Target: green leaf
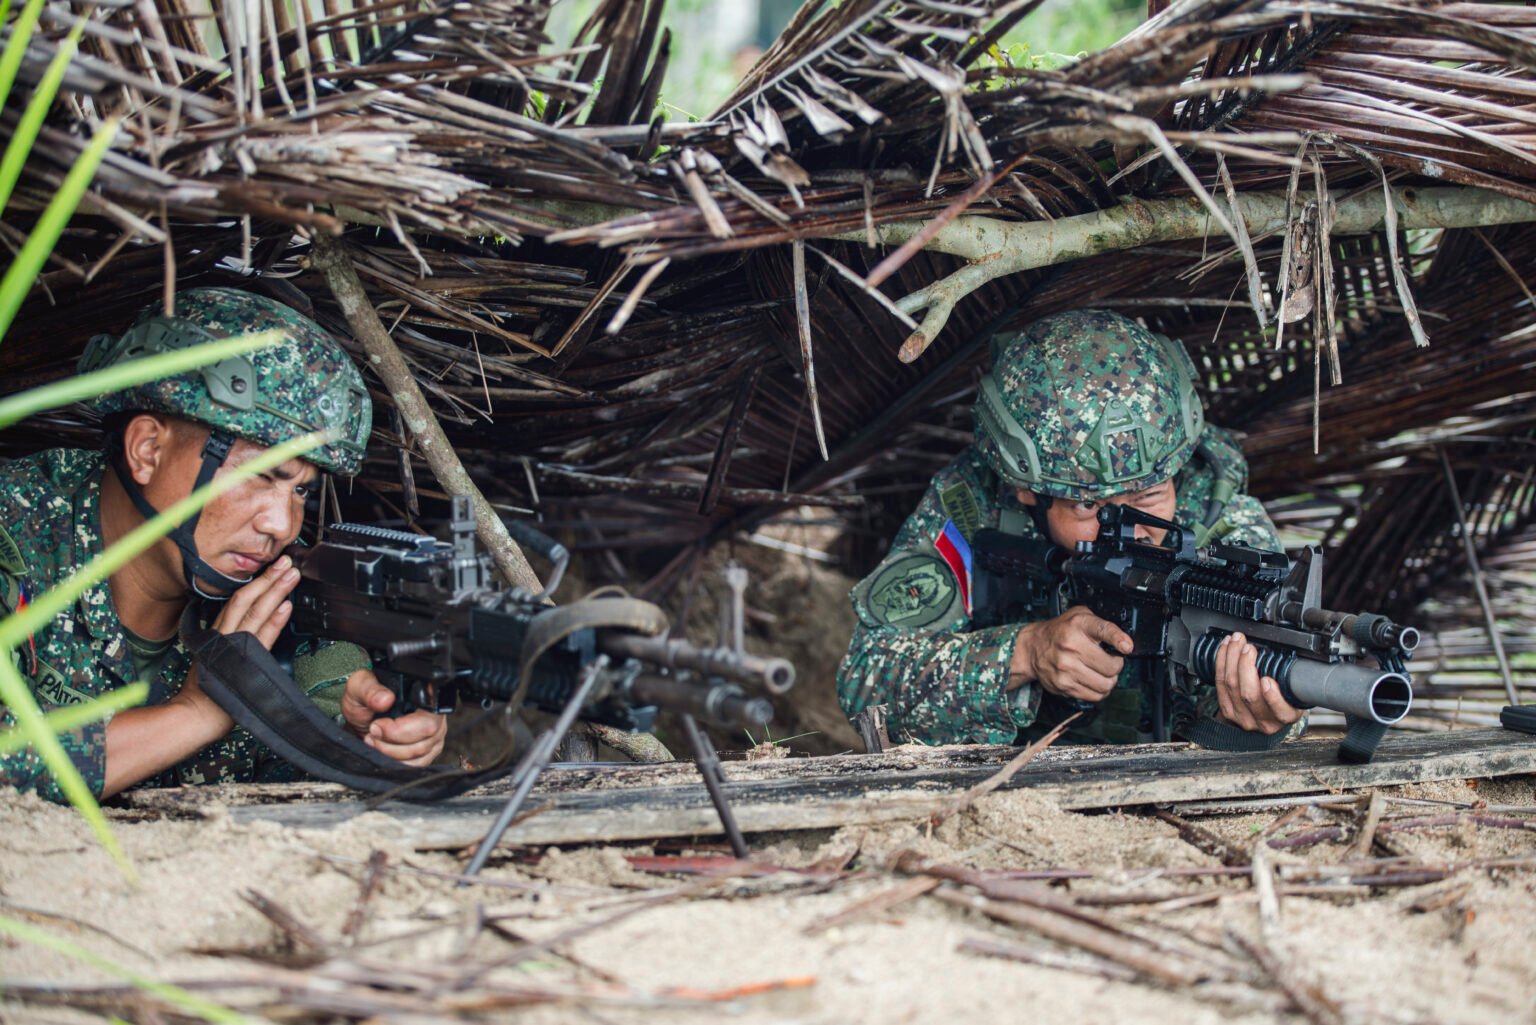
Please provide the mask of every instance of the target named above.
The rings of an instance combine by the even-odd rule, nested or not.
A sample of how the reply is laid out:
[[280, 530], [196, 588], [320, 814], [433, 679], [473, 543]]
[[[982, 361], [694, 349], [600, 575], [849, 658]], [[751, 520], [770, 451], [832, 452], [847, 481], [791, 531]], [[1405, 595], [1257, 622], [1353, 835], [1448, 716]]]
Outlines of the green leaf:
[[84, 375], [76, 376], [0, 400], [0, 430], [32, 414], [135, 386], [148, 381], [171, 376], [280, 342], [285, 335], [278, 329], [215, 341], [181, 350], [132, 360]]
[[0, 161], [0, 212], [4, 209], [22, 172], [23, 167], [61, 84], [66, 70], [74, 55], [86, 20], [82, 18], [75, 24], [50, 63], [32, 96]]
[[0, 700], [17, 723], [17, 730], [40, 755], [65, 796], [89, 823], [99, 840], [116, 862], [126, 878], [137, 884], [137, 873], [113, 835], [93, 794], [55, 734], [47, 726], [30, 690], [9, 657], [0, 657]]
[[118, 129], [118, 119], [114, 118], [104, 123], [72, 167], [0, 283], [0, 339], [4, 336], [57, 241], [90, 183]]
[[[142, 705], [147, 698], [149, 689], [146, 682], [138, 682], [80, 704], [61, 707], [45, 715], [42, 721], [44, 726], [56, 735], [72, 730], [124, 709]], [[0, 732], [0, 758], [30, 745], [30, 741], [19, 728]]]
[[128, 969], [70, 941], [16, 919], [0, 915], [0, 932], [65, 955], [127, 982], [142, 991], [157, 997], [186, 1014], [193, 1015], [215, 1025], [257, 1025], [252, 1019], [233, 1010], [205, 999], [181, 987], [157, 981]]
[[43, 0], [28, 0], [12, 29], [11, 34], [0, 57], [0, 107], [4, 107], [43, 7]]
[[133, 530], [57, 586], [31, 600], [25, 608], [0, 622], [0, 650], [13, 648], [75, 602], [83, 592], [109, 577], [214, 498], [242, 482], [337, 439], [329, 432], [313, 432], [269, 448], [245, 463], [222, 470], [211, 482]]

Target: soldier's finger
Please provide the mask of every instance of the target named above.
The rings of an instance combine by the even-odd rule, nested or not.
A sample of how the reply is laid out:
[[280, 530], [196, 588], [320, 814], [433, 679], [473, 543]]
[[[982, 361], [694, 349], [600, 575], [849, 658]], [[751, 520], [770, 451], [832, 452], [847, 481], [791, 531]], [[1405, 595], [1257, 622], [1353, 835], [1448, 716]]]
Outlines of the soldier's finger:
[[1216, 690], [1219, 712], [1222, 718], [1229, 722], [1236, 723], [1238, 717], [1232, 697], [1228, 688], [1220, 682], [1217, 683]]
[[[298, 570], [290, 567], [280, 573], [250, 605], [243, 617], [239, 628], [258, 634], [276, 614], [279, 607], [287, 603], [288, 596], [297, 584], [300, 576]], [[273, 641], [277, 634], [272, 633]]]
[[1251, 644], [1244, 644], [1240, 652], [1236, 657], [1237, 662], [1236, 671], [1240, 698], [1247, 708], [1257, 716], [1264, 709], [1265, 704], [1257, 668], [1257, 651]]
[[1285, 701], [1278, 683], [1274, 678], [1266, 676], [1261, 679], [1261, 686], [1267, 708], [1272, 719], [1280, 726], [1286, 726], [1299, 720], [1303, 713]]
[[424, 711], [418, 711], [395, 719], [377, 719], [370, 725], [370, 734], [385, 743], [396, 745], [415, 744], [434, 737], [443, 731], [443, 717]]
[[269, 617], [279, 604], [285, 600], [299, 580], [298, 570], [292, 568], [290, 558], [282, 556], [254, 580], [239, 589], [230, 599], [220, 619], [222, 631], [228, 633], [243, 630], [254, 632], [259, 624]]
[[438, 742], [430, 742], [399, 750], [388, 750], [384, 752], [404, 764], [416, 767], [426, 767], [432, 765], [436, 760], [442, 749], [442, 744]]
[[372, 733], [365, 739], [366, 743], [390, 757], [400, 761], [416, 764], [419, 759], [428, 758], [419, 764], [429, 764], [430, 758], [435, 756], [442, 746], [442, 738], [435, 734], [406, 741], [391, 740]]
[[[1102, 700], [1114, 687], [1118, 678], [1118, 669], [1107, 673], [1099, 671], [1086, 664], [1081, 666], [1074, 675], [1074, 680], [1080, 699], [1095, 702]], [[1124, 661], [1117, 658], [1113, 661]]]
[[271, 615], [263, 621], [252, 631], [264, 648], [270, 651], [284, 627], [290, 619], [292, 611], [292, 602], [285, 600], [276, 607]]
[[1092, 616], [1086, 622], [1086, 631], [1095, 641], [1106, 645], [1123, 655], [1128, 655], [1134, 649], [1134, 642], [1126, 632], [1111, 622]]
[[242, 628], [240, 625], [254, 601], [266, 592], [286, 569], [275, 562], [255, 578], [235, 591], [224, 604], [214, 622], [214, 628], [224, 633], [235, 632]]

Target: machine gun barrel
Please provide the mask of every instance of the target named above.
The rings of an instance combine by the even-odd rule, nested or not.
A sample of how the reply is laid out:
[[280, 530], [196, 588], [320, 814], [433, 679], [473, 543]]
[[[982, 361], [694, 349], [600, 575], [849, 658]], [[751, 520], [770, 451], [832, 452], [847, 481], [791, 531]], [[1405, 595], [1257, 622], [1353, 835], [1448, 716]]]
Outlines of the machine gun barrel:
[[638, 635], [606, 632], [598, 640], [599, 649], [614, 658], [632, 658], [646, 663], [671, 669], [691, 671], [706, 676], [721, 677], [777, 695], [785, 694], [795, 682], [794, 666], [787, 659], [738, 653], [728, 648], [701, 648], [680, 639], [646, 637]]
[[708, 684], [701, 681], [643, 673], [635, 679], [630, 689], [633, 699], [640, 704], [651, 705], [690, 715], [719, 727], [752, 729], [766, 726], [773, 718], [772, 704], [763, 697], [749, 697], [733, 684]]

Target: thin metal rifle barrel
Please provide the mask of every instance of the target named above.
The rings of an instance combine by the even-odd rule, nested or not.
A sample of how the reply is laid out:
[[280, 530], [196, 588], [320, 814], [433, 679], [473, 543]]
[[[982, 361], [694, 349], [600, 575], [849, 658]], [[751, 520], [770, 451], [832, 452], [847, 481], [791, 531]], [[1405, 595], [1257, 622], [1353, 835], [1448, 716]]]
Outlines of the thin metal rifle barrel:
[[795, 669], [788, 659], [737, 653], [728, 648], [699, 648], [682, 639], [653, 638], [633, 634], [605, 633], [600, 635], [598, 648], [615, 658], [632, 658], [655, 665], [676, 670], [686, 670], [708, 676], [718, 676], [761, 689], [775, 695], [783, 694], [791, 688], [795, 679]]

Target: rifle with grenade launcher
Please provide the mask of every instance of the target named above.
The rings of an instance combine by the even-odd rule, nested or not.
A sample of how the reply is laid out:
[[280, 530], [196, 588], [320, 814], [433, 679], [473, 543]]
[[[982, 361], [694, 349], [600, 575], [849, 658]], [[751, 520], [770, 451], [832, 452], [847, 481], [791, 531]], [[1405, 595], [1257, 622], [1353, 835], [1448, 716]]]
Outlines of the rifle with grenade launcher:
[[[1368, 762], [1386, 728], [1406, 716], [1411, 706], [1413, 689], [1404, 663], [1419, 644], [1419, 631], [1374, 613], [1342, 613], [1321, 607], [1323, 552], [1305, 547], [1294, 562], [1284, 555], [1232, 543], [1196, 549], [1193, 531], [1128, 506], [1106, 505], [1098, 511], [1098, 537], [1069, 551], [1044, 538], [1024, 538], [992, 529], [980, 530], [972, 543], [974, 622], [981, 627], [1053, 617], [1078, 604], [1122, 628], [1135, 642], [1129, 659], [1149, 685], [1156, 739], [1164, 740], [1167, 702], [1192, 693], [1196, 684], [1214, 685], [1217, 650], [1225, 636], [1241, 631], [1257, 649], [1259, 673], [1276, 679], [1285, 700], [1295, 708], [1324, 707], [1344, 713], [1349, 730], [1339, 752], [1342, 761]], [[1206, 746], [1237, 748], [1263, 746], [1263, 738], [1208, 719], [1186, 723], [1182, 735]], [[1136, 540], [1137, 524], [1166, 530], [1162, 545]]]

